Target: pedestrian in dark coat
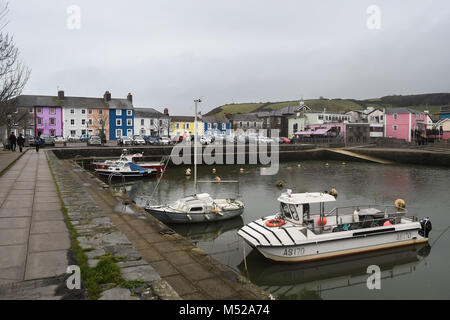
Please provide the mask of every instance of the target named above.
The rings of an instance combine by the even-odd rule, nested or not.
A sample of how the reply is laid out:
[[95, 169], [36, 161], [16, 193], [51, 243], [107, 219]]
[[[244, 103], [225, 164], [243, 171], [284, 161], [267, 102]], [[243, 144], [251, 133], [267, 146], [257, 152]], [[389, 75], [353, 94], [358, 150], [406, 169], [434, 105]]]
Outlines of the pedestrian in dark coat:
[[25, 140], [21, 133], [20, 133], [18, 138], [17, 139], [17, 143], [19, 147], [20, 152], [22, 153], [22, 150], [24, 146]]
[[38, 137], [34, 137], [34, 143], [36, 150], [36, 152], [39, 152], [40, 145], [41, 143], [40, 135], [39, 133]]
[[12, 132], [9, 137], [11, 148], [12, 151], [15, 152], [16, 148], [17, 139], [14, 133], [15, 132]]

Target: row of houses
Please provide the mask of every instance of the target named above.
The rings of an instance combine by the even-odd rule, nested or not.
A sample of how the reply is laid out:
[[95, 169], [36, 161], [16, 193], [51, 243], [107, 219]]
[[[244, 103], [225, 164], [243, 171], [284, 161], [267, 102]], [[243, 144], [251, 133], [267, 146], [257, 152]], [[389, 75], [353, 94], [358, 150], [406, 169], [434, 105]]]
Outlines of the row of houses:
[[[241, 114], [226, 114], [222, 116], [198, 115], [198, 135], [233, 135], [235, 131], [259, 133], [261, 130], [270, 135], [271, 129], [278, 129], [280, 137], [341, 137], [350, 142], [366, 142], [374, 138], [395, 138], [410, 142], [433, 133], [447, 140], [450, 136], [450, 107], [442, 107], [438, 121], [433, 122], [430, 114], [408, 108], [397, 108], [383, 109], [370, 107], [364, 110], [355, 110], [344, 112], [313, 111], [301, 100], [297, 106], [288, 106], [279, 110]], [[113, 98], [108, 90], [100, 98], [66, 96], [63, 90], [59, 90], [57, 96], [22, 95], [15, 98], [16, 111], [8, 129], [14, 132], [32, 136], [42, 134], [55, 137], [60, 136], [64, 138], [97, 135], [103, 135], [108, 140], [116, 140], [123, 136], [141, 135], [154, 136], [175, 136], [192, 135], [194, 131], [194, 116], [170, 116], [167, 107], [161, 112], [151, 108], [134, 107], [131, 92], [125, 98]]]

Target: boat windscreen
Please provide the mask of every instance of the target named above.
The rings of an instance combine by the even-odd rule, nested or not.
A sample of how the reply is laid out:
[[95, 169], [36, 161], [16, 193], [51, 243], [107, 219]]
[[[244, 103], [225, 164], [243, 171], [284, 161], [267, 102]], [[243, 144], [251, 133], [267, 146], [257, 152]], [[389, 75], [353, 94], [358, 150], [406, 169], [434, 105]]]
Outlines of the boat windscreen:
[[292, 218], [291, 215], [288, 205], [288, 204], [282, 202], [280, 203], [281, 205], [281, 212], [284, 216], [288, 218]]

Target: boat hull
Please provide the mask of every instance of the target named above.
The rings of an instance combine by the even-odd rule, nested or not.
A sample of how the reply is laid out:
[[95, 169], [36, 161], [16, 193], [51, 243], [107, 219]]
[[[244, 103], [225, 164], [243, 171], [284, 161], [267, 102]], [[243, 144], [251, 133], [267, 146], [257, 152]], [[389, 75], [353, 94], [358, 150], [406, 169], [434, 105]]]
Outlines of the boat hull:
[[238, 209], [222, 211], [222, 215], [214, 213], [190, 213], [189, 216], [185, 213], [175, 212], [171, 212], [167, 210], [161, 210], [149, 208], [145, 208], [146, 211], [164, 223], [170, 223], [168, 224], [177, 223], [182, 223], [186, 224], [191, 223], [206, 223], [231, 219], [238, 216], [242, 215], [244, 209], [243, 207]]
[[96, 169], [95, 172], [100, 175], [107, 176], [108, 176], [115, 173], [120, 173], [121, 175], [114, 175], [111, 177], [115, 178], [114, 177], [120, 178], [122, 174], [122, 176], [129, 177], [149, 177], [155, 175], [156, 173], [155, 171], [140, 173], [142, 172], [132, 171], [110, 171], [106, 169]]
[[[165, 164], [159, 163], [136, 163], [141, 167], [147, 169], [152, 169], [156, 170], [157, 173], [161, 173], [165, 168]], [[94, 170], [95, 169], [108, 169], [109, 167], [109, 165], [108, 164], [100, 163], [93, 163]]]
[[248, 244], [255, 248], [268, 259], [278, 262], [306, 262], [340, 257], [399, 247], [424, 243], [428, 242], [428, 238], [424, 238], [418, 234], [419, 229], [406, 229], [394, 230], [389, 232], [367, 233], [363, 235], [359, 235], [357, 231], [352, 233], [352, 231], [342, 232], [342, 238], [336, 238], [319, 241], [315, 240], [311, 241], [305, 241], [296, 245], [272, 245], [268, 246], [264, 245], [256, 245], [250, 241], [242, 233], [238, 234], [245, 239]]

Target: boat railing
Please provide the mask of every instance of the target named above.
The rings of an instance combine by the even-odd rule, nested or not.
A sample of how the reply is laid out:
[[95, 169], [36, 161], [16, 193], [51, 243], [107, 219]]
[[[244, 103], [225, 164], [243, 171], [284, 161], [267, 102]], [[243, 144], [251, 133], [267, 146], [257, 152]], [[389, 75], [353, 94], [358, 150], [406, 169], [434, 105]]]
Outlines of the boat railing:
[[[328, 232], [335, 232], [353, 230], [368, 228], [379, 227], [393, 225], [401, 223], [401, 219], [406, 219], [412, 222], [416, 222], [420, 220], [415, 216], [410, 216], [395, 214], [389, 214], [380, 217], [376, 217], [369, 215], [364, 216], [360, 217], [358, 221], [354, 221], [353, 219], [349, 221], [340, 220], [336, 219], [336, 223], [332, 224], [327, 223], [323, 226], [315, 224], [313, 218], [306, 222], [308, 229], [317, 234]], [[390, 222], [387, 225], [386, 222]]]
[[[399, 207], [390, 205], [373, 205], [367, 204], [369, 205], [357, 205], [341, 207], [336, 207], [331, 210], [327, 213], [324, 214], [324, 216], [330, 216], [337, 215], [335, 216], [352, 214], [356, 211], [361, 211], [361, 209], [376, 209], [380, 212], [375, 212], [371, 215], [383, 214], [387, 214], [391, 216], [404, 216], [408, 212], [406, 208]], [[366, 213], [369, 215], [371, 213]]]

